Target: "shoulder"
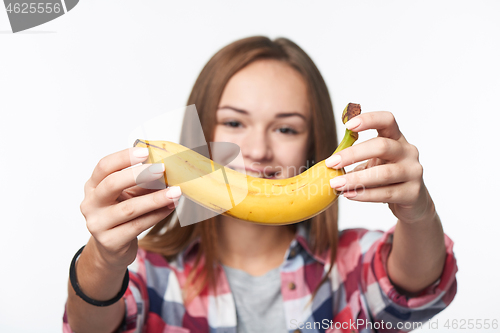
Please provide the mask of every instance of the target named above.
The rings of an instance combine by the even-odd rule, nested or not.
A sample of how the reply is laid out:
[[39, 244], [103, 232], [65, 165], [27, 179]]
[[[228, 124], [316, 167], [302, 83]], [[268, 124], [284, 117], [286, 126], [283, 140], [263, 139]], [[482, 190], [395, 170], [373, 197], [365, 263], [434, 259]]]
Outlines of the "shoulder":
[[377, 250], [380, 244], [385, 241], [390, 231], [373, 230], [361, 228], [354, 228], [352, 229], [345, 229], [339, 232], [339, 239], [338, 239], [334, 270], [339, 276], [340, 281], [345, 281], [349, 278], [350, 281], [358, 281], [363, 278], [362, 269], [363, 271], [363, 266], [370, 262], [372, 257]]

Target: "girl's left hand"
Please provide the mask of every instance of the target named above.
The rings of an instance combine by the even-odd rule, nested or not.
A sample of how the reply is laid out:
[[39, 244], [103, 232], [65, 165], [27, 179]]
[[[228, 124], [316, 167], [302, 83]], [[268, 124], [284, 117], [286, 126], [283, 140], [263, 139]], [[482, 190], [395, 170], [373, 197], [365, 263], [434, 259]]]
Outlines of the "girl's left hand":
[[337, 169], [342, 168], [357, 162], [368, 160], [345, 175], [336, 177], [330, 181], [332, 187], [343, 194], [347, 198], [358, 201], [388, 203], [391, 210], [396, 217], [404, 222], [414, 222], [426, 217], [432, 202], [423, 181], [423, 169], [419, 161], [419, 152], [415, 146], [408, 143], [400, 131], [393, 114], [386, 111], [380, 111], [361, 114], [347, 122], [345, 126], [352, 131], [359, 132], [371, 129], [376, 129], [378, 133], [377, 137], [345, 149], [333, 155], [325, 161], [327, 166]]

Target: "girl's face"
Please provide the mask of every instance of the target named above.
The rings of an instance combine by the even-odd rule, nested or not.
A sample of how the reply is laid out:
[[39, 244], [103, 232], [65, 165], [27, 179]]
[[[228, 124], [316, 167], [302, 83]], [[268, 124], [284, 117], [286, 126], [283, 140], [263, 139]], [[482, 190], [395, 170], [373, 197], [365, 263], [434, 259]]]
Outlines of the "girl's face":
[[238, 145], [241, 149], [244, 165], [234, 160], [226, 166], [251, 176], [271, 178], [290, 178], [306, 169], [305, 163], [307, 156], [308, 141], [310, 136], [309, 126], [311, 119], [307, 94], [307, 86], [300, 74], [287, 64], [276, 60], [258, 60], [245, 67], [234, 75], [227, 84], [223, 92], [216, 115], [217, 122], [214, 137], [214, 142], [230, 142]]

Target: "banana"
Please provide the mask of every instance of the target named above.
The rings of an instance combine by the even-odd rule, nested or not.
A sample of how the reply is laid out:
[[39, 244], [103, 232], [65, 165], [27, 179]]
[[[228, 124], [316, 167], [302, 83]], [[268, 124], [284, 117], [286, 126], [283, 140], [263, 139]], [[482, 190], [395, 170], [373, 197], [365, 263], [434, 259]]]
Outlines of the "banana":
[[[324, 160], [298, 175], [285, 179], [266, 179], [249, 176], [219, 164], [194, 151], [176, 143], [164, 141], [136, 140], [134, 147], [147, 147], [149, 151], [149, 156], [145, 163], [154, 163], [163, 162], [165, 166], [164, 181], [167, 186], [180, 186], [183, 195], [206, 208], [221, 214], [239, 219], [261, 224], [276, 225], [282, 225], [300, 222], [310, 218], [320, 213], [329, 207], [338, 198], [338, 193], [330, 187], [330, 179], [345, 174], [344, 169], [333, 169], [326, 167]], [[359, 134], [346, 129], [344, 137], [334, 153], [350, 146], [357, 140]], [[343, 123], [360, 114], [361, 110], [359, 104], [349, 103], [344, 110], [342, 116]]]

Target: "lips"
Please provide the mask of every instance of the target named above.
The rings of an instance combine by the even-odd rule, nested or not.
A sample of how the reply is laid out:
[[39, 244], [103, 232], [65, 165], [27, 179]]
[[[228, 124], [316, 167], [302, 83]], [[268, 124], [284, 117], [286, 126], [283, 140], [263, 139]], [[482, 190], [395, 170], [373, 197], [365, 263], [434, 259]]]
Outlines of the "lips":
[[228, 166], [229, 168], [252, 177], [270, 179], [275, 179], [276, 177], [279, 173], [279, 171], [269, 172], [266, 169], [267, 173], [266, 174], [264, 170], [260, 170], [245, 168], [241, 168], [233, 166]]

